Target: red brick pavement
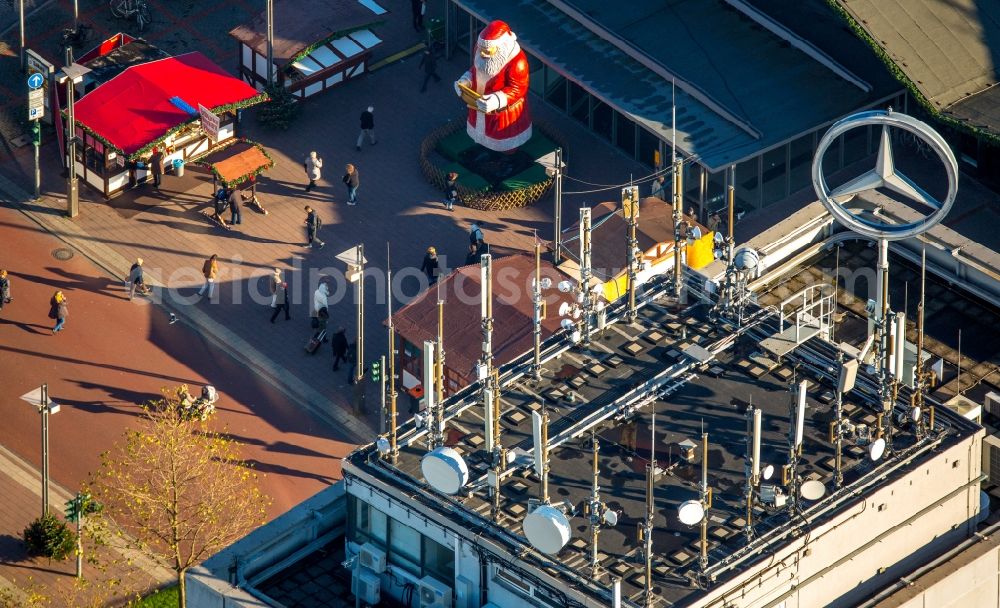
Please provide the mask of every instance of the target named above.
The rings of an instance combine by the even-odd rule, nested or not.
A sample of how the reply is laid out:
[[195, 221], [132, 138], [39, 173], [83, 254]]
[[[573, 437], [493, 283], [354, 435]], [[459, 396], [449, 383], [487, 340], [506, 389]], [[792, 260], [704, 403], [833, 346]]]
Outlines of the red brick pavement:
[[[433, 244], [451, 265], [464, 262], [469, 221], [482, 221], [488, 242], [500, 251], [530, 248], [534, 232], [551, 239], [551, 196], [534, 207], [494, 214], [459, 208], [453, 213], [444, 212], [439, 193], [422, 179], [416, 159], [419, 143], [430, 130], [449, 120], [464, 119], [449, 82], [467, 67], [458, 58], [438, 66], [444, 81], [424, 94], [417, 92], [422, 79], [415, 57], [393, 65], [305, 102], [301, 116], [288, 132], [261, 131], [249, 111], [245, 113], [241, 133], [267, 145], [277, 164], [260, 182], [259, 193], [271, 213], [265, 217], [246, 210], [242, 227], [229, 233], [213, 227], [202, 217], [211, 189], [207, 181], [191, 192], [171, 194], [162, 202], [145, 193], [136, 209], [121, 209], [118, 201], [107, 204], [81, 183], [81, 216], [74, 222], [92, 243], [105, 245], [125, 259], [143, 256], [151, 272], [186, 296], [194, 293], [202, 260], [213, 252], [220, 255], [223, 270], [217, 301], [196, 303], [199, 311], [235, 334], [284, 371], [288, 383], [307, 385], [345, 409], [347, 405], [346, 373], [330, 373], [330, 351], [308, 358], [301, 348], [309, 334], [306, 298], [314, 288], [316, 275], [337, 274], [344, 267], [333, 256], [362, 241], [371, 267], [384, 268], [386, 243], [391, 243], [394, 273], [418, 266], [426, 247]], [[568, 175], [596, 183], [620, 183], [645, 171], [604, 142], [533, 98], [534, 114], [567, 142]], [[251, 292], [264, 293], [264, 279], [275, 265], [289, 270], [293, 295], [292, 322], [269, 325], [267, 306], [253, 303]], [[376, 281], [368, 280], [365, 359], [373, 360], [385, 352], [385, 299], [376, 299]], [[50, 196], [36, 206], [43, 221], [49, 209], [62, 207], [56, 154], [51, 147], [45, 151], [44, 190]], [[324, 220], [325, 249], [311, 252], [301, 247], [304, 204], [316, 206]], [[354, 151], [360, 110], [374, 103], [379, 144]], [[305, 194], [301, 159], [313, 148], [325, 158], [324, 178], [314, 192]], [[345, 191], [339, 179], [346, 162], [357, 164], [361, 175], [360, 206], [345, 206]], [[617, 188], [603, 193], [564, 197], [564, 227], [576, 221], [578, 206], [618, 197]], [[354, 299], [346, 297], [332, 305], [332, 324], [343, 324], [354, 334]], [[415, 280], [402, 280], [403, 297], [413, 297], [419, 288]], [[566, 192], [591, 188], [567, 180]], [[176, 187], [176, 178], [167, 176], [165, 190]], [[377, 399], [377, 391], [369, 391], [369, 405]], [[368, 423], [377, 426], [374, 407]]]

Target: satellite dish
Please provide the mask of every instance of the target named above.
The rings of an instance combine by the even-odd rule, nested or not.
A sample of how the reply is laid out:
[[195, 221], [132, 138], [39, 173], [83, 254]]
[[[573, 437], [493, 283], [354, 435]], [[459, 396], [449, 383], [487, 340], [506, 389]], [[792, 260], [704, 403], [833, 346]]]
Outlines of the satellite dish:
[[377, 449], [379, 453], [383, 455], [387, 454], [390, 450], [391, 446], [389, 441], [384, 437], [379, 437], [375, 443]]
[[808, 480], [802, 483], [800, 493], [802, 497], [807, 500], [814, 501], [818, 500], [824, 496], [826, 491], [825, 485], [820, 480]]
[[715, 231], [713, 239], [715, 243], [721, 243], [725, 240], [724, 239], [720, 231]]
[[869, 455], [872, 461], [877, 461], [881, 459], [884, 454], [886, 447], [886, 441], [882, 437], [872, 442], [869, 448]]
[[922, 414], [920, 406], [916, 406], [910, 410], [910, 416], [911, 420], [915, 423], [919, 423]]
[[759, 256], [755, 250], [746, 248], [748, 249], [742, 249], [735, 254], [735, 263], [737, 268], [741, 270], [755, 270], [758, 266], [760, 261]]
[[563, 329], [568, 331], [573, 329], [574, 325], [573, 321], [569, 319], [563, 319], [560, 324], [562, 328]]
[[550, 288], [552, 284], [552, 282], [551, 278], [545, 277], [544, 276], [541, 280], [540, 285], [541, 283], [541, 289], [545, 290]]
[[421, 469], [425, 479], [430, 485], [440, 492], [451, 495], [455, 494], [469, 481], [469, 468], [459, 453], [451, 447], [439, 447], [424, 455], [421, 464]]
[[617, 512], [608, 508], [604, 513], [604, 523], [609, 526], [613, 526], [617, 525], [619, 517]]
[[569, 541], [571, 537], [571, 528], [567, 517], [562, 511], [551, 505], [544, 504], [539, 506], [527, 515], [522, 524], [523, 531], [529, 542], [534, 548], [543, 553], [550, 555], [557, 554]]
[[568, 293], [572, 290], [573, 286], [571, 282], [567, 280], [565, 280], [558, 283], [557, 287], [559, 291], [564, 293]]
[[690, 500], [681, 504], [678, 510], [678, 517], [680, 521], [686, 525], [691, 526], [700, 523], [704, 516], [704, 508], [700, 500]]
[[560, 317], [564, 317], [568, 315], [573, 307], [569, 303], [564, 301], [560, 305], [558, 310], [558, 314]]
[[763, 480], [769, 480], [772, 478], [775, 469], [773, 465], [768, 464], [763, 468], [762, 472], [762, 476]]

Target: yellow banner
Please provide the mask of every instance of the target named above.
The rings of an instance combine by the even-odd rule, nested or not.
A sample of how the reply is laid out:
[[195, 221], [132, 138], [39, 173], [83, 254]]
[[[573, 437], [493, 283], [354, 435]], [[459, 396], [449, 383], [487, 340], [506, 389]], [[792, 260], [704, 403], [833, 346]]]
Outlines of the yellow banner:
[[616, 278], [605, 282], [602, 286], [604, 296], [607, 302], [612, 302], [623, 295], [627, 294], [628, 282], [628, 276], [626, 272]]

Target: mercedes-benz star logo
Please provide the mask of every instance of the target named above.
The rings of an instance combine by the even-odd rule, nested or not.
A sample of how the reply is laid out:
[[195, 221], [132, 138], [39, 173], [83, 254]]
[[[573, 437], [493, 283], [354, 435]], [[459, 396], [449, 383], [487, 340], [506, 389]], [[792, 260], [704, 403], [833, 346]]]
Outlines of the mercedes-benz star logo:
[[[812, 171], [814, 189], [820, 199], [835, 218], [850, 229], [862, 235], [875, 239], [898, 240], [921, 234], [941, 221], [953, 205], [957, 192], [958, 170], [957, 162], [950, 148], [941, 136], [928, 125], [910, 116], [890, 111], [861, 112], [845, 118], [835, 123], [820, 141], [813, 160]], [[846, 131], [866, 125], [878, 125], [882, 127], [878, 152], [875, 166], [861, 175], [832, 190], [828, 186], [822, 170], [824, 156], [829, 146]], [[888, 126], [902, 129], [913, 134], [925, 142], [937, 155], [944, 165], [948, 181], [948, 192], [944, 201], [939, 201], [895, 168]], [[844, 204], [858, 194], [879, 188], [887, 189], [932, 208], [933, 212], [920, 220], [908, 223], [891, 224], [873, 220], [845, 208]]]

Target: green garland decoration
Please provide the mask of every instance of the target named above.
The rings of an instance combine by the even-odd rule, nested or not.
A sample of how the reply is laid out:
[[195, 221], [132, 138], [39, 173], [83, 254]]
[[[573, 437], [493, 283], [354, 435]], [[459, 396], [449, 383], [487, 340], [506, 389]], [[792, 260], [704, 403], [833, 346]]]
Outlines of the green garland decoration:
[[[228, 188], [238, 185], [261, 174], [274, 166], [274, 159], [267, 151], [265, 147], [257, 142], [244, 138], [237, 138], [230, 141], [225, 145], [211, 150], [192, 160], [188, 161], [188, 164], [196, 164], [208, 168], [212, 172], [214, 179]], [[229, 181], [223, 180], [213, 164], [203, 161], [209, 155], [226, 149], [237, 143], [246, 143], [257, 147], [268, 160], [268, 164], [260, 167], [253, 171], [234, 180]]]
[[[122, 155], [126, 161], [131, 162], [144, 157], [151, 153], [152, 148], [159, 146], [168, 138], [188, 128], [194, 128], [194, 121], [199, 119], [195, 118], [191, 120], [172, 127], [161, 136], [131, 154], [127, 154], [118, 146], [113, 144], [106, 138], [80, 122], [76, 123], [83, 131], [102, 143], [105, 147], [115, 151]], [[210, 108], [213, 113], [220, 113], [242, 109], [271, 100], [265, 91], [255, 96], [242, 101]], [[61, 111], [65, 117], [68, 113], [65, 109]]]
[[381, 25], [385, 22], [380, 20], [369, 24], [338, 31], [310, 45], [299, 51], [290, 57], [287, 63], [289, 69], [292, 64], [307, 56], [320, 47], [331, 41], [348, 35], [354, 32]]
[[916, 85], [899, 67], [886, 51], [853, 17], [837, 0], [826, 0], [828, 5], [833, 9], [858, 37], [866, 43], [885, 65], [891, 74], [907, 89], [910, 94], [925, 111], [939, 121], [952, 129], [972, 135], [996, 145], [1000, 145], [1000, 135], [984, 128], [975, 126], [947, 115], [932, 104], [923, 94]]

